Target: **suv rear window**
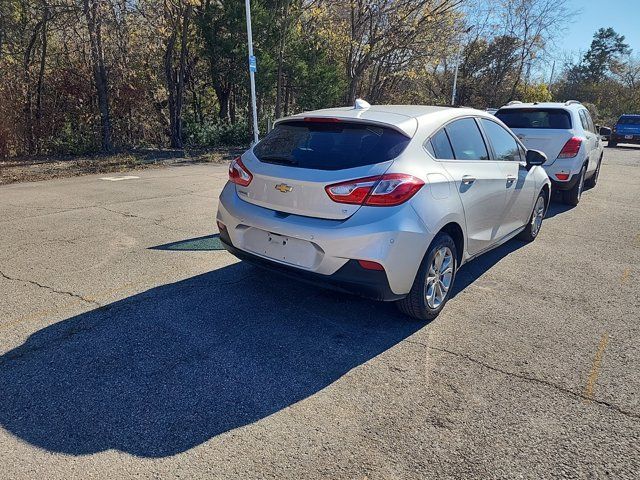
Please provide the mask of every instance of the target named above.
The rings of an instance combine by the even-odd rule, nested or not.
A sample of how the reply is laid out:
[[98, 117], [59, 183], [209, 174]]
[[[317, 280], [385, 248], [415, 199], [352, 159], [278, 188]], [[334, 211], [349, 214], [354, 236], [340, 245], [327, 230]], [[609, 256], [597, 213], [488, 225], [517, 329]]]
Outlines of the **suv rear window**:
[[618, 120], [617, 124], [638, 125], [640, 125], [640, 116], [623, 116]]
[[513, 128], [548, 129], [572, 129], [571, 116], [566, 110], [560, 109], [541, 108], [535, 109], [531, 108], [521, 109], [510, 108], [501, 110], [496, 113], [496, 117], [505, 123], [508, 127]]
[[325, 170], [339, 170], [385, 162], [398, 156], [410, 142], [410, 138], [391, 128], [348, 122], [323, 122], [291, 121], [279, 124], [252, 150], [257, 158], [264, 163], [290, 165], [299, 168]]

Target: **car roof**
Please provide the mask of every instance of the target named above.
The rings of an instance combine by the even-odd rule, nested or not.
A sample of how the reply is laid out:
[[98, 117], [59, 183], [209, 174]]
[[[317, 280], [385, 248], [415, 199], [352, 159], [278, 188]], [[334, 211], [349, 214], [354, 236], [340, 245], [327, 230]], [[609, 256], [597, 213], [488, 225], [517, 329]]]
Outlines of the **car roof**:
[[622, 113], [621, 118], [624, 117], [640, 117], [640, 114], [623, 114]]
[[349, 121], [364, 121], [368, 123], [391, 126], [411, 137], [415, 135], [419, 125], [427, 121], [435, 120], [443, 122], [462, 116], [470, 115], [494, 118], [489, 114], [483, 111], [469, 108], [419, 105], [373, 105], [367, 108], [342, 107], [325, 109], [301, 113], [280, 119], [275, 124], [287, 121], [298, 120], [310, 117], [319, 118], [337, 118]]
[[564, 109], [579, 108], [586, 108], [579, 102], [575, 103], [553, 102], [535, 102], [533, 103], [517, 103], [500, 107], [500, 110], [515, 109], [525, 109], [548, 108], [560, 108]]

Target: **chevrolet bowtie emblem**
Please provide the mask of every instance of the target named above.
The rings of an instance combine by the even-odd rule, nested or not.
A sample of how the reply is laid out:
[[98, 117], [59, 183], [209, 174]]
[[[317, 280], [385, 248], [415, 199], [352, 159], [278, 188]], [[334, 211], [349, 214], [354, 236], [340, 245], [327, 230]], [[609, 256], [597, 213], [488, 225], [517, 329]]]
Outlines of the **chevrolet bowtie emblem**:
[[283, 193], [287, 193], [292, 191], [293, 187], [283, 183], [282, 183], [275, 186], [275, 189]]

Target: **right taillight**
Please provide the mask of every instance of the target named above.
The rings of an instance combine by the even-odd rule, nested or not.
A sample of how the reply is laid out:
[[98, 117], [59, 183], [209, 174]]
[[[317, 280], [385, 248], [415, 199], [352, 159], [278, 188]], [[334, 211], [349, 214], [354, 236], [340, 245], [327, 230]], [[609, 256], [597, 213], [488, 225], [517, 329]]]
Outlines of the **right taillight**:
[[573, 137], [567, 141], [560, 152], [557, 158], [571, 158], [575, 157], [578, 153], [580, 149], [582, 141], [579, 137]]
[[394, 206], [406, 202], [421, 189], [425, 182], [416, 177], [405, 174], [387, 174], [379, 176], [362, 178], [339, 183], [325, 187], [326, 192], [333, 201], [340, 203], [375, 206]]
[[240, 157], [238, 157], [232, 161], [229, 167], [229, 179], [231, 182], [241, 186], [247, 186], [252, 182], [253, 176], [249, 170], [245, 167]]

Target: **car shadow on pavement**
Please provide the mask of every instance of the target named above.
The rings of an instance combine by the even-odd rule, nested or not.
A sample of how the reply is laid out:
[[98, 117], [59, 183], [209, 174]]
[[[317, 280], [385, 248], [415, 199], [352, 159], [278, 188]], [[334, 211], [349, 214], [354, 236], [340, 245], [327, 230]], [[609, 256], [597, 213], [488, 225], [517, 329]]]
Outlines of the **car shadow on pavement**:
[[469, 286], [501, 260], [513, 252], [527, 245], [527, 243], [517, 239], [512, 239], [504, 244], [487, 252], [465, 264], [456, 272], [455, 281], [451, 298], [455, 298], [455, 296]]
[[316, 289], [239, 263], [171, 284], [163, 285], [38, 330], [22, 345], [0, 356], [0, 426], [24, 441], [49, 451], [78, 456], [113, 449], [141, 457], [164, 457], [183, 452], [229, 430], [250, 424], [317, 393], [356, 367], [396, 345], [425, 324], [404, 318], [393, 306]]
[[560, 215], [571, 210], [576, 207], [562, 203], [559, 201], [552, 201], [549, 206], [546, 213], [545, 218], [546, 219], [555, 217], [556, 215]]

